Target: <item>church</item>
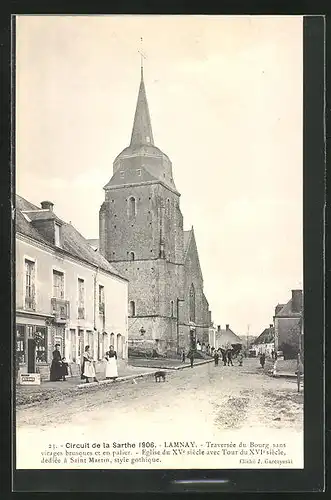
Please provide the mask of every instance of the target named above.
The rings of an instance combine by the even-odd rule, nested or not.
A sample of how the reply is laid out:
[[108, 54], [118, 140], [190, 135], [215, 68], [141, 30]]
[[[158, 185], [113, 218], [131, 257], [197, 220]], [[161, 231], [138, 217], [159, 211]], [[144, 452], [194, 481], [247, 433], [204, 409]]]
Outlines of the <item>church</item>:
[[101, 206], [99, 214], [99, 251], [124, 276], [129, 280], [129, 321], [128, 325], [129, 345], [129, 355], [137, 355], [155, 351], [161, 355], [170, 356], [195, 346], [197, 341], [208, 344], [211, 315], [203, 287], [203, 277], [193, 227], [186, 232], [183, 228], [183, 217], [180, 207], [180, 194], [177, 190], [173, 175], [171, 159], [155, 145], [145, 87], [143, 69], [141, 67], [141, 78], [130, 143], [113, 161], [113, 175], [104, 188], [105, 200]]

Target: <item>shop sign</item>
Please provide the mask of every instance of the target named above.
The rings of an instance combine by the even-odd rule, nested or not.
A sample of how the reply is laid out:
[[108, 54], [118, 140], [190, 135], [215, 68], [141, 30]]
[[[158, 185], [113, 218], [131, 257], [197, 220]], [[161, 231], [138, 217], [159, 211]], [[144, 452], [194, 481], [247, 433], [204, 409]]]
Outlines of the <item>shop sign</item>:
[[41, 382], [40, 377], [40, 373], [25, 373], [27, 374], [22, 373], [21, 375], [20, 373], [20, 385], [40, 385]]

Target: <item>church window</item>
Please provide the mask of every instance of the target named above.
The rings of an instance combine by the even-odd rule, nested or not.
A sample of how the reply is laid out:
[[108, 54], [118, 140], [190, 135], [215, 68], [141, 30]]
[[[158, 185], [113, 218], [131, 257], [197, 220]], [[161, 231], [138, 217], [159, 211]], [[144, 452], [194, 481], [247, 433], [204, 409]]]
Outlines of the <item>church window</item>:
[[195, 289], [193, 283], [192, 283], [190, 288], [189, 297], [189, 319], [191, 322], [195, 322]]
[[128, 201], [128, 209], [129, 217], [134, 217], [136, 214], [136, 199], [134, 197], [130, 197]]
[[174, 301], [172, 301], [170, 302], [171, 310], [171, 317], [174, 317]]
[[135, 256], [134, 252], [129, 252], [129, 258], [132, 262], [133, 261], [135, 260]]
[[150, 143], [150, 137], [148, 136], [146, 136], [146, 142], [149, 143]]
[[137, 175], [140, 176], [141, 176], [141, 169], [137, 169]]
[[135, 304], [135, 302], [134, 301], [130, 301], [129, 306], [129, 315], [133, 317], [134, 316], [136, 315]]
[[120, 171], [120, 174], [121, 178], [124, 178], [124, 171]]

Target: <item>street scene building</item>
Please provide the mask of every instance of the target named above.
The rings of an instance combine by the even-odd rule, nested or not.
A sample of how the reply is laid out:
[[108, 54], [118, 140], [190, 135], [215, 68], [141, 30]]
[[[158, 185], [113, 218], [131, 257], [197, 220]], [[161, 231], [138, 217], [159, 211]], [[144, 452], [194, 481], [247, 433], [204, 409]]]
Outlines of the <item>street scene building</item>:
[[303, 291], [300, 289], [294, 289], [291, 298], [286, 304], [278, 304], [275, 308], [274, 320], [275, 336], [275, 351], [281, 351], [286, 359], [295, 358], [297, 354], [303, 347], [302, 339], [303, 329]]
[[253, 350], [256, 356], [264, 353], [266, 356], [271, 357], [275, 350], [275, 344], [274, 340], [275, 336], [274, 331], [274, 325], [270, 324], [268, 328], [264, 329], [263, 331], [256, 339], [251, 345], [250, 350], [250, 354]]
[[183, 227], [183, 217], [180, 207], [180, 195], [175, 184], [171, 160], [155, 145], [146, 94], [143, 73], [141, 68], [141, 78], [130, 144], [114, 160], [112, 177], [105, 186], [105, 200], [100, 208], [99, 221], [99, 247], [101, 254], [129, 280], [129, 336], [131, 353], [154, 351], [170, 356], [198, 342], [207, 344], [209, 340], [209, 329], [211, 325], [211, 314], [203, 286], [203, 276], [200, 264], [196, 240], [193, 227], [186, 231]]
[[82, 354], [86, 345], [90, 345], [92, 355], [95, 361], [101, 360], [110, 345], [114, 346], [120, 359], [127, 359], [128, 341], [127, 309], [128, 293], [128, 281], [97, 251], [93, 250], [83, 236], [69, 223], [65, 222], [55, 215], [52, 202], [43, 201], [40, 208], [17, 195], [16, 200], [16, 343], [17, 369], [22, 372], [34, 373], [39, 371], [42, 379], [49, 379], [49, 369], [55, 344], [59, 344], [60, 353], [74, 369], [80, 364]]

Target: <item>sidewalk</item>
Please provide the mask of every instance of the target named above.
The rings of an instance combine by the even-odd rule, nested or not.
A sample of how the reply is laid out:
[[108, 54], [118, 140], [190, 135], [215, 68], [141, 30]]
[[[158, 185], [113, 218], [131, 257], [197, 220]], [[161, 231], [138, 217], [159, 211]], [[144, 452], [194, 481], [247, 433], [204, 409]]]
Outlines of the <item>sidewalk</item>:
[[[65, 381], [52, 382], [50, 381], [42, 381], [39, 386], [23, 386], [19, 384], [16, 385], [16, 405], [18, 406], [37, 403], [51, 399], [62, 399], [67, 396], [83, 390], [94, 390], [101, 385], [109, 384], [115, 382], [112, 380], [105, 380], [104, 371], [100, 371], [96, 373], [99, 383], [93, 382], [87, 383], [78, 376], [67, 377]], [[155, 370], [151, 368], [143, 368], [127, 365], [118, 365], [118, 372], [119, 376], [116, 380], [116, 383], [155, 374]]]

